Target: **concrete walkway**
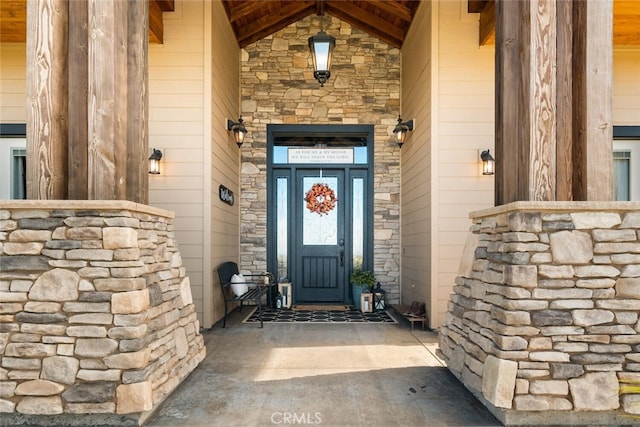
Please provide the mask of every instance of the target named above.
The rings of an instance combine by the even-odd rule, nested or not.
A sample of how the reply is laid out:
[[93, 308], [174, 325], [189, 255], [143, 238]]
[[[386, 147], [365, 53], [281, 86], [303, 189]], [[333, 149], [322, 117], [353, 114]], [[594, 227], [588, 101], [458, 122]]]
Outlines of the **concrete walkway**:
[[437, 335], [428, 331], [410, 331], [407, 324], [291, 324], [265, 323], [264, 329], [240, 322], [245, 314], [233, 313], [226, 329], [217, 326], [204, 334], [207, 348], [207, 358], [167, 400], [147, 424], [151, 426], [269, 426], [278, 425], [369, 426], [496, 426], [501, 425], [448, 371], [436, 356]]

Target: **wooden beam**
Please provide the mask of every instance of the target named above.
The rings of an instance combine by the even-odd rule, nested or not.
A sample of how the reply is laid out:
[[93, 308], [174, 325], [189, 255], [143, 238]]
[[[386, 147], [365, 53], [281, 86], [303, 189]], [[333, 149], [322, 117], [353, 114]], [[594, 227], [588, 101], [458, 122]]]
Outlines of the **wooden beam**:
[[496, 61], [496, 150], [499, 172], [496, 177], [496, 204], [502, 204], [520, 200], [541, 201], [556, 200], [556, 116], [555, 73], [556, 47], [555, 2], [546, 0], [530, 0], [526, 2], [514, 2], [506, 0], [498, 0], [496, 11], [497, 22], [496, 33], [497, 48]]
[[88, 33], [88, 4], [84, 1], [69, 1], [69, 46], [68, 53], [69, 69], [68, 78], [73, 84], [69, 85], [68, 104], [68, 115], [70, 125], [68, 131], [69, 140], [68, 149], [69, 156], [68, 161], [68, 199], [83, 200], [88, 200], [88, 188], [87, 184], [88, 168], [88, 99], [87, 95], [88, 81], [88, 51], [87, 47]]
[[528, 200], [537, 201], [551, 201], [556, 200], [556, 123], [557, 119], [556, 104], [556, 23], [556, 17], [557, 13], [555, 0], [529, 0], [530, 7], [529, 14], [531, 21], [531, 34], [529, 42], [530, 52], [530, 64], [521, 64], [529, 67], [530, 77], [530, 96], [522, 101], [529, 102], [530, 118], [530, 168]]
[[127, 83], [127, 103], [126, 107], [127, 121], [127, 132], [126, 199], [143, 204], [148, 204], [148, 186], [149, 182], [148, 167], [149, 148], [148, 143], [148, 27], [149, 23], [148, 2], [138, 1], [129, 3], [128, 18], [129, 23], [127, 37], [128, 42]]
[[574, 92], [574, 160], [573, 191], [575, 200], [613, 200], [613, 190], [612, 135], [613, 130], [612, 111], [612, 48], [611, 44], [612, 26], [612, 0], [603, 0], [595, 2], [587, 2], [577, 1], [573, 2], [574, 40], [573, 53], [574, 51], [573, 70]]
[[467, 9], [468, 13], [478, 13], [482, 12], [488, 1], [489, 0], [468, 0], [468, 2]]
[[573, 57], [573, 36], [572, 3], [568, 1], [558, 1], [557, 6], [557, 58], [556, 81], [557, 85], [556, 100], [557, 121], [556, 126], [556, 180], [557, 184], [556, 199], [560, 201], [573, 201], [573, 135], [573, 71], [572, 67]]
[[[613, 0], [613, 44], [616, 46], [635, 46], [640, 45], [640, 1], [636, 0]], [[495, 44], [495, 21], [490, 18], [491, 11], [489, 9], [495, 0], [469, 0], [469, 13], [481, 13], [479, 37], [480, 46]], [[483, 17], [486, 13], [487, 17]]]
[[150, 0], [149, 5], [150, 8], [151, 6], [151, 2], [153, 2], [157, 4], [163, 12], [168, 12], [175, 11], [175, 0]]
[[33, 69], [27, 75], [27, 199], [67, 199], [67, 52], [68, 0], [31, 0], [27, 7], [27, 64]]
[[[26, 20], [27, 12], [27, 0], [0, 0], [0, 42], [26, 42], [27, 24]], [[162, 12], [169, 12], [175, 10], [175, 0], [148, 0], [150, 9], [159, 12], [154, 12], [154, 16], [153, 25], [150, 29], [151, 33], [149, 39], [151, 43], [162, 43], [163, 37], [163, 29]], [[74, 1], [87, 1], [85, 0], [71, 0]]]
[[495, 0], [491, 0], [487, 2], [486, 1], [486, 5], [482, 10], [480, 14], [479, 31], [479, 42], [480, 46], [495, 44], [495, 28], [496, 24], [495, 7]]
[[148, 1], [148, 24], [149, 30], [148, 40], [153, 43], [163, 44], [163, 11], [160, 5], [157, 1]]
[[265, 16], [241, 28], [238, 35], [238, 42], [240, 47], [244, 47], [294, 23], [303, 18], [313, 13], [314, 9], [314, 3], [304, 2], [296, 2], [289, 7], [280, 9], [276, 12]]
[[528, 121], [515, 126], [519, 121], [520, 109], [521, 105], [517, 96], [521, 88], [519, 45], [520, 35], [518, 30], [521, 2], [511, 2], [499, 0], [496, 5], [496, 36], [495, 69], [495, 143], [496, 163], [495, 186], [495, 202], [496, 206], [523, 199], [520, 180], [528, 175], [528, 163], [519, 159], [520, 141], [518, 129], [522, 127], [528, 127]]
[[89, 26], [92, 30], [89, 39], [89, 66], [88, 95], [90, 102], [88, 115], [89, 135], [88, 164], [88, 197], [92, 200], [117, 200], [126, 198], [127, 148], [127, 60], [127, 3], [116, 0], [88, 0], [89, 8]]
[[327, 3], [325, 12], [330, 14], [349, 23], [355, 27], [367, 32], [396, 47], [400, 48], [404, 39], [403, 29], [386, 21], [381, 20], [375, 15], [349, 2], [339, 2], [339, 5], [333, 6], [334, 3]]
[[[411, 12], [409, 8], [399, 2], [395, 1], [380, 0], [371, 2], [375, 8], [379, 9], [389, 15], [396, 17], [409, 24], [412, 22], [413, 17]], [[329, 0], [329, 2], [334, 3], [340, 3], [344, 0]]]

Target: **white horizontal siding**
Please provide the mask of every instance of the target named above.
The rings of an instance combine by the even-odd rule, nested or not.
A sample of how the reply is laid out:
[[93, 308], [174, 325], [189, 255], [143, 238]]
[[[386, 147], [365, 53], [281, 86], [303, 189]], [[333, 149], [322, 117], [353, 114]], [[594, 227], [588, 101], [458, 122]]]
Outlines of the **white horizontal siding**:
[[434, 240], [439, 244], [434, 250], [434, 271], [433, 297], [437, 302], [437, 307], [434, 311], [432, 325], [436, 327], [443, 322], [448, 300], [458, 271], [458, 266], [470, 224], [468, 217], [469, 211], [493, 206], [493, 177], [482, 177], [479, 165], [479, 149], [494, 149], [494, 49], [478, 47], [478, 15], [468, 15], [458, 1], [439, 2], [439, 31], [438, 60], [439, 78], [437, 91], [438, 97], [438, 174], [437, 186], [434, 190], [438, 213]]
[[0, 122], [5, 123], [26, 123], [26, 43], [2, 43], [0, 49]]
[[203, 290], [204, 286], [203, 258], [204, 244], [203, 234], [204, 230], [204, 162], [203, 158], [205, 118], [204, 111], [204, 3], [200, 1], [186, 1], [176, 0], [176, 12], [164, 13], [164, 45], [150, 44], [149, 50], [149, 147], [162, 150], [161, 175], [149, 177], [149, 204], [174, 211], [176, 215], [174, 229], [183, 261], [190, 279], [194, 301], [200, 322], [202, 322], [204, 310]]
[[618, 50], [614, 51], [613, 62], [613, 117], [615, 125], [629, 125], [640, 126], [640, 48], [632, 49]]

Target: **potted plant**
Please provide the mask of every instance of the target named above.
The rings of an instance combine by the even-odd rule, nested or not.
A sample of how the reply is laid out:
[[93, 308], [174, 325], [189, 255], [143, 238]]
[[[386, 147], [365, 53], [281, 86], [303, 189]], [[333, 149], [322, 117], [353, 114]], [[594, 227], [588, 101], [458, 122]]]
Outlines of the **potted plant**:
[[360, 310], [360, 296], [363, 291], [367, 291], [371, 292], [374, 287], [376, 283], [375, 275], [371, 271], [367, 270], [356, 269], [351, 273], [350, 278], [350, 282], [352, 285], [352, 292], [353, 302], [356, 308]]

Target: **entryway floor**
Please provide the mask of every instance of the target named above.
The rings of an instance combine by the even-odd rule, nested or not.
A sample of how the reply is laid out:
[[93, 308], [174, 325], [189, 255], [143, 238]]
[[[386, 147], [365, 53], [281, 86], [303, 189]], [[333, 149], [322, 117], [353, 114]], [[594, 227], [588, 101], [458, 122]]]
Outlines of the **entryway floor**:
[[496, 426], [501, 425], [448, 371], [436, 356], [437, 336], [433, 331], [410, 330], [406, 322], [394, 323], [265, 323], [263, 330], [253, 323], [241, 323], [247, 313], [232, 312], [224, 330], [219, 324], [204, 333], [208, 356], [164, 403], [147, 425], [155, 426], [264, 426], [302, 424], [328, 426]]

